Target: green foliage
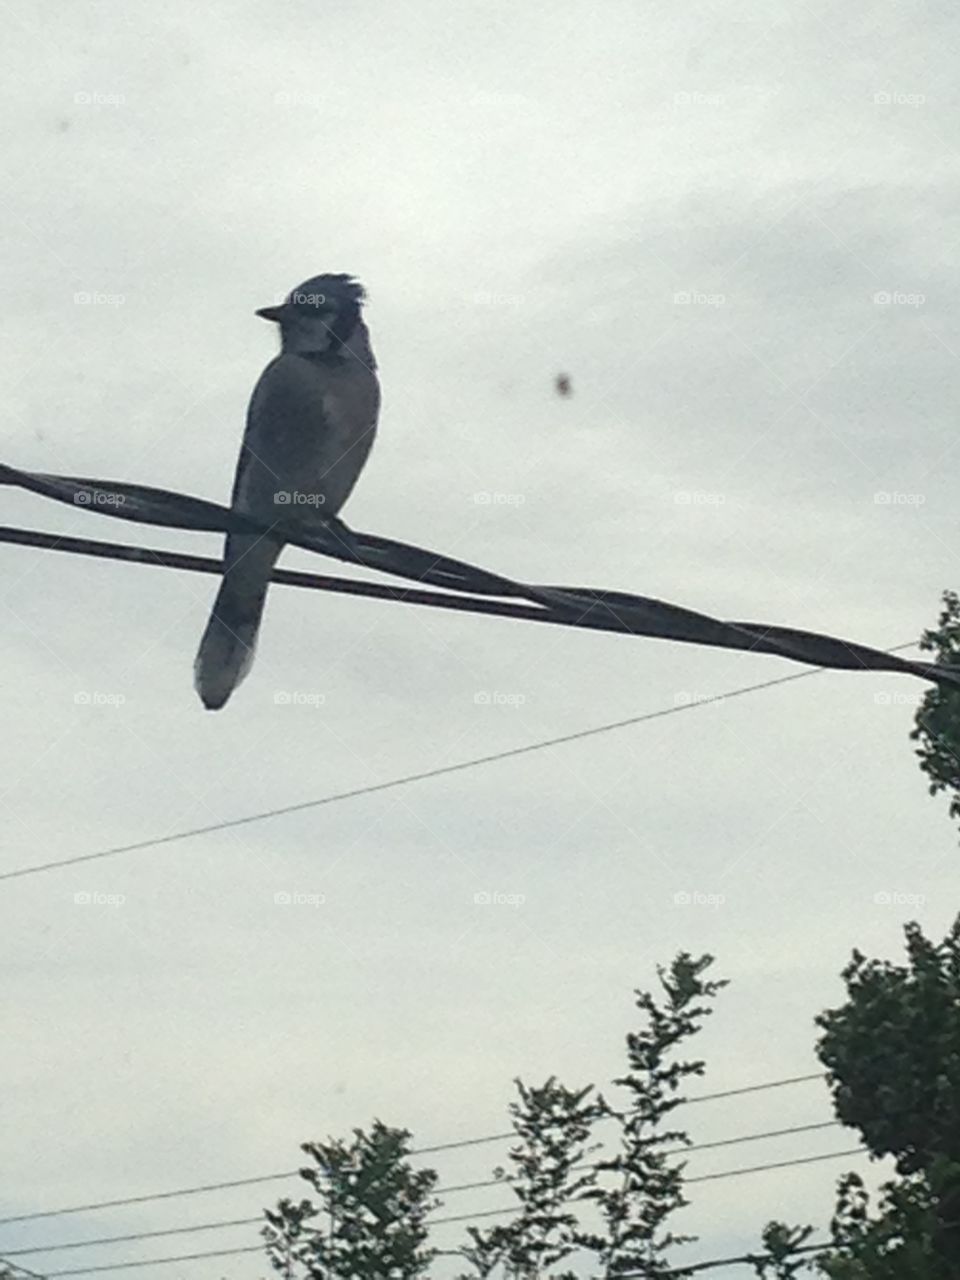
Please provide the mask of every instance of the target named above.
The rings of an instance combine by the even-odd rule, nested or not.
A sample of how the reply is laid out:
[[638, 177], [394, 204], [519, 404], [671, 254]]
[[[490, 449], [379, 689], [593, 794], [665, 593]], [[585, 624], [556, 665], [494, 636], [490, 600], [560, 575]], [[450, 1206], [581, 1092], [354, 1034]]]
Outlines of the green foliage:
[[960, 916], [941, 945], [928, 941], [915, 923], [905, 927], [909, 965], [869, 960], [856, 950], [843, 975], [849, 998], [842, 1007], [824, 1012], [816, 1021], [822, 1032], [817, 1053], [829, 1073], [837, 1116], [843, 1123], [858, 1128], [874, 1156], [893, 1155], [902, 1175], [930, 1168], [936, 1156], [960, 1154]]
[[818, 1271], [832, 1280], [957, 1280], [957, 1256], [943, 1236], [940, 1218], [940, 1197], [932, 1190], [927, 1175], [915, 1174], [897, 1181], [889, 1181], [881, 1188], [878, 1217], [870, 1218], [869, 1197], [861, 1179], [855, 1174], [849, 1174], [839, 1184], [837, 1207], [831, 1226], [833, 1248], [818, 1259]]
[[[921, 743], [917, 753], [923, 771], [928, 775], [930, 795], [943, 791], [951, 792], [949, 816], [960, 819], [960, 693], [945, 686], [933, 686], [927, 690], [917, 712], [911, 738]], [[960, 665], [960, 597], [947, 590], [942, 596], [943, 606], [936, 629], [926, 631], [920, 642], [921, 649], [934, 653], [937, 665]]]
[[782, 1223], [770, 1222], [762, 1233], [762, 1242], [766, 1257], [755, 1259], [752, 1263], [760, 1280], [790, 1280], [799, 1274], [800, 1270], [808, 1265], [798, 1253], [806, 1252], [805, 1243], [814, 1230], [809, 1226], [791, 1228]]
[[[527, 1278], [541, 1275], [574, 1252], [577, 1220], [571, 1206], [594, 1180], [592, 1169], [584, 1165], [591, 1128], [599, 1113], [597, 1104], [591, 1097], [593, 1086], [571, 1091], [551, 1077], [540, 1087], [526, 1087], [521, 1080], [515, 1081], [520, 1100], [509, 1105], [510, 1116], [520, 1141], [509, 1153], [513, 1174], [498, 1173], [511, 1183], [521, 1209], [509, 1222], [486, 1231], [468, 1227], [472, 1243], [461, 1251], [480, 1277], [490, 1276], [501, 1265], [508, 1275]], [[562, 1273], [549, 1273], [562, 1280]]]
[[409, 1280], [426, 1274], [436, 1253], [424, 1247], [427, 1237], [426, 1215], [438, 1205], [431, 1193], [438, 1179], [434, 1170], [413, 1170], [407, 1161], [410, 1134], [375, 1121], [369, 1135], [356, 1128], [353, 1142], [305, 1143], [302, 1148], [317, 1165], [299, 1171], [316, 1191], [321, 1207], [306, 1199], [295, 1204], [288, 1199], [281, 1200], [275, 1211], [264, 1211], [268, 1225], [262, 1231], [273, 1268], [289, 1279], [303, 1275], [313, 1280], [345, 1280], [346, 1276], [374, 1280]]
[[626, 1036], [628, 1071], [613, 1082], [627, 1093], [627, 1104], [621, 1110], [599, 1099], [605, 1115], [620, 1125], [620, 1151], [616, 1156], [596, 1163], [601, 1185], [584, 1192], [583, 1198], [595, 1201], [604, 1219], [605, 1233], [581, 1233], [577, 1243], [595, 1252], [603, 1277], [614, 1277], [638, 1270], [648, 1280], [687, 1274], [669, 1266], [665, 1254], [675, 1244], [691, 1242], [697, 1237], [675, 1235], [667, 1226], [668, 1218], [688, 1203], [682, 1194], [684, 1163], [674, 1163], [663, 1148], [672, 1145], [690, 1145], [686, 1131], [664, 1128], [665, 1120], [685, 1099], [680, 1091], [685, 1078], [702, 1075], [706, 1066], [702, 1060], [678, 1060], [673, 1056], [682, 1043], [700, 1030], [703, 1022], [713, 1011], [709, 1003], [727, 983], [707, 980], [703, 976], [714, 960], [709, 954], [696, 958], [681, 952], [668, 969], [657, 967], [664, 1000], [660, 1002], [650, 993], [636, 990], [636, 1006], [645, 1017], [645, 1027]]
[[941, 944], [933, 944], [913, 922], [905, 926], [907, 965], [868, 960], [856, 950], [844, 973], [848, 1002], [816, 1019], [823, 1033], [817, 1047], [832, 1084], [836, 1114], [841, 1121], [858, 1129], [873, 1156], [893, 1156], [899, 1177], [882, 1186], [877, 1216], [870, 1217], [868, 1194], [858, 1176], [850, 1174], [840, 1183], [832, 1233], [833, 1250], [818, 1262], [821, 1273], [836, 1280], [958, 1280], [960, 1253], [960, 916]]
[[[682, 1194], [684, 1164], [673, 1163], [664, 1148], [690, 1143], [685, 1131], [664, 1127], [671, 1112], [684, 1101], [680, 1086], [689, 1075], [702, 1075], [705, 1063], [675, 1058], [683, 1042], [698, 1031], [712, 1009], [708, 1003], [727, 983], [704, 979], [713, 957], [679, 954], [668, 970], [658, 968], [661, 996], [636, 990], [636, 1006], [644, 1017], [640, 1029], [627, 1035], [627, 1071], [612, 1083], [626, 1094], [622, 1107], [615, 1106], [589, 1088], [568, 1090], [552, 1077], [540, 1088], [529, 1088], [517, 1080], [519, 1099], [510, 1109], [519, 1144], [509, 1154], [514, 1170], [509, 1179], [519, 1201], [519, 1213], [510, 1223], [486, 1231], [470, 1228], [471, 1244], [461, 1251], [481, 1279], [501, 1273], [524, 1280], [549, 1274], [552, 1280], [575, 1280], [574, 1273], [549, 1270], [579, 1250], [596, 1260], [591, 1272], [609, 1279], [633, 1271], [650, 1280], [687, 1274], [669, 1266], [665, 1255], [672, 1246], [695, 1238], [673, 1234], [666, 1225], [672, 1214], [687, 1203]], [[619, 1152], [608, 1158], [585, 1164], [591, 1127], [599, 1121], [613, 1122], [619, 1129]], [[600, 1217], [601, 1230], [587, 1230], [581, 1225], [584, 1212]]]

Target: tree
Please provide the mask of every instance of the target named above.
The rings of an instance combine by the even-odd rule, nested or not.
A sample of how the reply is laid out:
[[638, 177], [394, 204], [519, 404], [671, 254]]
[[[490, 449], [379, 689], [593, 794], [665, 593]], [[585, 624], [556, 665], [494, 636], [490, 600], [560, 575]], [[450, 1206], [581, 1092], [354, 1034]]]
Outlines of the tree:
[[[509, 1276], [534, 1277], [570, 1256], [576, 1249], [578, 1222], [572, 1206], [595, 1181], [595, 1170], [584, 1162], [589, 1149], [586, 1143], [602, 1107], [591, 1097], [593, 1086], [570, 1091], [551, 1076], [542, 1086], [527, 1087], [519, 1078], [515, 1082], [520, 1101], [509, 1104], [509, 1112], [520, 1143], [508, 1153], [514, 1172], [495, 1170], [495, 1175], [511, 1183], [520, 1206], [518, 1215], [506, 1224], [487, 1230], [467, 1228], [472, 1242], [461, 1251], [479, 1277], [489, 1277], [501, 1266]], [[567, 1280], [573, 1273], [550, 1273], [558, 1280]]]
[[933, 1259], [953, 1260], [954, 1276], [960, 1263], [960, 915], [941, 944], [931, 943], [914, 922], [905, 926], [908, 965], [900, 966], [867, 958], [857, 951], [843, 973], [849, 998], [841, 1008], [827, 1011], [816, 1020], [822, 1031], [817, 1053], [829, 1072], [837, 1118], [858, 1130], [874, 1157], [892, 1156], [903, 1181], [884, 1186], [886, 1210], [923, 1227]]
[[835, 1113], [841, 1122], [858, 1130], [873, 1157], [893, 1157], [898, 1177], [883, 1183], [874, 1215], [861, 1177], [848, 1173], [839, 1183], [830, 1244], [811, 1266], [832, 1280], [956, 1280], [960, 1273], [960, 915], [942, 942], [934, 945], [913, 922], [905, 926], [907, 965], [868, 959], [856, 950], [842, 975], [848, 992], [845, 1004], [821, 1014], [816, 1021], [822, 1033], [816, 1050], [831, 1083]]
[[[314, 1280], [338, 1280], [349, 1277], [377, 1280], [409, 1280], [426, 1274], [436, 1253], [425, 1247], [428, 1233], [425, 1216], [440, 1203], [431, 1195], [438, 1176], [433, 1170], [414, 1170], [408, 1162], [410, 1133], [375, 1122], [369, 1135], [356, 1128], [353, 1142], [304, 1143], [302, 1149], [314, 1159], [316, 1167], [302, 1168], [299, 1175], [311, 1184], [319, 1198], [321, 1208], [306, 1198], [295, 1204], [287, 1198], [280, 1201], [275, 1211], [265, 1211], [267, 1225], [263, 1230], [271, 1263], [288, 1280], [302, 1274]], [[323, 1210], [327, 1229], [314, 1225]]]
[[[938, 684], [928, 689], [916, 714], [911, 739], [922, 743], [916, 753], [920, 759], [920, 767], [928, 775], [930, 795], [949, 790], [952, 794], [949, 811], [951, 818], [960, 818], [960, 692]], [[943, 605], [937, 628], [925, 631], [920, 642], [921, 649], [934, 653], [937, 665], [960, 665], [960, 599], [955, 592], [945, 591], [942, 598]]]
[[696, 959], [681, 952], [667, 970], [658, 966], [658, 975], [666, 1000], [662, 1006], [647, 992], [636, 990], [636, 1007], [645, 1015], [647, 1026], [627, 1036], [628, 1071], [613, 1082], [627, 1092], [627, 1105], [620, 1110], [601, 1100], [605, 1115], [620, 1125], [620, 1152], [614, 1157], [597, 1163], [598, 1174], [613, 1174], [613, 1185], [591, 1188], [583, 1197], [595, 1201], [603, 1214], [605, 1233], [581, 1233], [577, 1242], [595, 1252], [604, 1280], [636, 1270], [650, 1280], [687, 1274], [669, 1266], [664, 1255], [673, 1245], [695, 1241], [696, 1237], [675, 1235], [667, 1225], [669, 1217], [688, 1203], [683, 1194], [683, 1164], [673, 1163], [665, 1147], [671, 1144], [691, 1145], [685, 1130], [664, 1128], [664, 1122], [685, 1099], [679, 1091], [686, 1078], [704, 1074], [704, 1061], [678, 1061], [672, 1056], [682, 1043], [698, 1032], [712, 1010], [709, 1003], [727, 983], [703, 979], [714, 958], [706, 954]]
[[[627, 1068], [612, 1084], [625, 1095], [621, 1106], [614, 1106], [589, 1086], [569, 1089], [552, 1077], [537, 1087], [516, 1080], [517, 1098], [508, 1108], [518, 1141], [508, 1154], [512, 1172], [497, 1171], [518, 1198], [518, 1212], [508, 1222], [486, 1230], [468, 1228], [470, 1242], [459, 1251], [474, 1273], [484, 1279], [499, 1274], [519, 1280], [577, 1280], [574, 1272], [553, 1270], [576, 1253], [592, 1254], [604, 1280], [630, 1273], [652, 1280], [688, 1274], [667, 1265], [667, 1250], [694, 1237], [673, 1234], [667, 1220], [687, 1202], [683, 1195], [683, 1164], [673, 1161], [671, 1148], [690, 1144], [686, 1131], [664, 1124], [684, 1099], [681, 1088], [688, 1077], [703, 1075], [705, 1062], [677, 1056], [712, 1011], [710, 1002], [727, 983], [705, 978], [713, 957], [679, 953], [668, 969], [658, 968], [661, 995], [634, 991], [643, 1024], [626, 1036]], [[346, 1280], [358, 1277], [403, 1280], [424, 1275], [436, 1253], [426, 1247], [429, 1213], [440, 1204], [433, 1194], [438, 1176], [432, 1169], [414, 1171], [408, 1162], [410, 1133], [375, 1122], [370, 1134], [355, 1129], [353, 1142], [304, 1143], [316, 1166], [300, 1170], [320, 1201], [283, 1199], [267, 1216], [263, 1233], [273, 1268], [289, 1280]], [[592, 1128], [600, 1122], [617, 1124], [619, 1149], [607, 1159], [590, 1162]], [[600, 1217], [600, 1229], [584, 1227], [583, 1215]]]
[[[705, 1063], [675, 1058], [683, 1043], [698, 1032], [712, 1009], [709, 1003], [727, 983], [704, 978], [713, 958], [679, 953], [668, 969], [657, 968], [662, 997], [636, 989], [636, 1006], [644, 1017], [641, 1027], [627, 1035], [627, 1071], [612, 1082], [627, 1095], [619, 1108], [600, 1096], [590, 1102], [591, 1089], [567, 1090], [552, 1078], [537, 1090], [517, 1082], [521, 1101], [510, 1108], [520, 1143], [509, 1155], [517, 1172], [511, 1179], [521, 1207], [512, 1223], [485, 1232], [471, 1228], [472, 1245], [462, 1251], [480, 1277], [490, 1277], [501, 1264], [507, 1275], [527, 1279], [544, 1275], [544, 1267], [566, 1259], [578, 1249], [594, 1256], [598, 1274], [606, 1280], [632, 1272], [652, 1280], [669, 1275], [678, 1278], [686, 1273], [668, 1265], [666, 1251], [696, 1237], [675, 1235], [667, 1225], [669, 1218], [687, 1203], [682, 1193], [684, 1164], [673, 1163], [667, 1147], [690, 1144], [685, 1130], [665, 1128], [665, 1120], [684, 1100], [680, 1087], [690, 1075], [702, 1076]], [[593, 1123], [611, 1121], [619, 1127], [619, 1152], [583, 1170], [584, 1145]], [[584, 1229], [573, 1205], [594, 1205], [600, 1214], [602, 1230]], [[554, 1280], [569, 1280], [573, 1272], [550, 1273]]]

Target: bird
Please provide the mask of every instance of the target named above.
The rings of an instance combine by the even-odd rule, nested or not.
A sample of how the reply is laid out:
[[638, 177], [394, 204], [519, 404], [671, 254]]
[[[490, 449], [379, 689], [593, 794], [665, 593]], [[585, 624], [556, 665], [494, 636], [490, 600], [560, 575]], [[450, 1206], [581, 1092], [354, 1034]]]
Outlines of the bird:
[[254, 314], [279, 326], [281, 352], [267, 364], [252, 392], [231, 497], [231, 510], [265, 525], [267, 532], [229, 532], [226, 537], [222, 579], [194, 664], [195, 689], [207, 710], [220, 710], [251, 667], [271, 574], [285, 543], [277, 524], [315, 531], [342, 509], [365, 465], [375, 437], [380, 405], [380, 389], [376, 363], [361, 309], [367, 295], [362, 285], [349, 274], [320, 274], [295, 287], [280, 304], [261, 308]]

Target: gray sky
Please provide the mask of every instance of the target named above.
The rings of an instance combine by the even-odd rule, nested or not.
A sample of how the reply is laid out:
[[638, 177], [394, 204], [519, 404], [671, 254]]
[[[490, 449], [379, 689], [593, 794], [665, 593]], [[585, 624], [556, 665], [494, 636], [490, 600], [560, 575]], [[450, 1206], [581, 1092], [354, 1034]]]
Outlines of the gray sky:
[[[940, 590], [956, 583], [957, 244], [960, 239], [955, 70], [960, 19], [947, 3], [625, 3], [409, 3], [75, 6], [9, 0], [4, 11], [3, 460], [23, 468], [135, 480], [222, 500], [228, 494], [248, 395], [276, 337], [252, 312], [318, 271], [351, 271], [363, 279], [385, 397], [378, 443], [345, 516], [355, 527], [441, 549], [518, 578], [630, 589], [724, 616], [812, 627], [882, 647], [909, 642], [936, 619]], [[956, 833], [916, 770], [907, 736], [922, 684], [902, 676], [825, 674], [509, 762], [176, 845], [7, 883], [0, 897], [4, 973], [0, 1216], [295, 1167], [299, 1143], [384, 1119], [427, 1145], [502, 1130], [513, 1077], [604, 1083], [620, 1070], [633, 989], [680, 948], [711, 951], [731, 984], [699, 1046], [710, 1064], [702, 1092], [815, 1070], [813, 1016], [842, 996], [838, 974], [852, 948], [899, 957], [904, 919], [941, 934], [955, 914]], [[191, 663], [215, 588], [211, 579], [1, 546], [4, 695], [2, 867], [42, 862], [324, 795], [788, 674], [798, 668], [772, 659], [275, 589], [252, 676], [221, 715], [204, 714], [191, 688]], [[702, 1184], [679, 1225], [700, 1235], [698, 1259], [754, 1245], [769, 1216], [826, 1224], [835, 1176], [866, 1161], [840, 1161]], [[294, 1182], [105, 1211], [0, 1230], [0, 1250], [252, 1216]], [[830, 1118], [826, 1090], [811, 1084], [690, 1110], [697, 1142]], [[217, 554], [217, 539], [142, 529], [6, 490], [5, 523]], [[255, 1243], [252, 1227], [24, 1258], [48, 1271]], [[692, 1175], [847, 1148], [854, 1135], [828, 1131], [691, 1156]], [[146, 1280], [253, 1280], [266, 1266], [252, 1255], [134, 1271]], [[483, 1179], [505, 1151], [491, 1146], [437, 1157], [442, 1182]], [[497, 1190], [448, 1197], [445, 1214], [483, 1210], [509, 1198]], [[522, 905], [476, 905], [476, 893], [523, 895]], [[282, 892], [324, 896], [322, 905], [274, 903]], [[573, 398], [552, 394], [559, 369], [573, 377]], [[443, 1227], [436, 1243], [453, 1248], [462, 1228]]]

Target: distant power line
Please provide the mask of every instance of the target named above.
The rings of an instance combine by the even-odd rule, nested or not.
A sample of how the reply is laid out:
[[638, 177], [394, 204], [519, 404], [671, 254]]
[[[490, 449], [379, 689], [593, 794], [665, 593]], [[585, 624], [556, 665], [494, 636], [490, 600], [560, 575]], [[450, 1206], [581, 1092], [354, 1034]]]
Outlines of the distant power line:
[[[252, 1225], [263, 1222], [262, 1215], [238, 1219], [220, 1220], [192, 1225], [132, 1233], [123, 1235], [71, 1241], [48, 1245], [23, 1247], [8, 1252], [7, 1257], [19, 1257], [35, 1254], [131, 1242], [137, 1240]], [[737, 1136], [721, 1140], [666, 1149], [663, 1155], [676, 1155], [716, 1149], [756, 1141], [837, 1127], [840, 1122], [833, 1120]], [[436, 1187], [434, 1193], [439, 1196], [448, 1195], [496, 1186], [505, 1186], [516, 1180], [510, 1174], [466, 1183]], [[594, 1169], [597, 1162], [587, 1162], [572, 1167], [574, 1171]], [[702, 1178], [684, 1178], [689, 1182], [708, 1179], [715, 1176], [732, 1176], [723, 1173]], [[761, 1166], [770, 1169], [776, 1165]], [[753, 1172], [748, 1168], [740, 1172]]]
[[[243, 816], [91, 852], [0, 872], [0, 881], [22, 878], [48, 871], [171, 844], [206, 835], [381, 792], [571, 743], [788, 683], [823, 673], [828, 668], [814, 668], [697, 699], [527, 744], [454, 763], [330, 794], [325, 796]], [[891, 648], [887, 652], [892, 653], [915, 646], [911, 641]]]
[[[37, 1211], [0, 1218], [0, 1226], [10, 1224], [178, 1197], [183, 1197], [292, 1178], [299, 1175], [299, 1168], [270, 1174], [175, 1189], [76, 1205], [55, 1209]], [[814, 1072], [696, 1096], [685, 1100], [682, 1105], [691, 1105], [780, 1088], [826, 1078], [823, 1072]], [[514, 1129], [493, 1134], [422, 1147], [409, 1152], [413, 1156], [421, 1156], [512, 1139], [517, 1137]], [[727, 1141], [743, 1141], [749, 1139], [737, 1138]]]
[[[46, 1273], [47, 1280], [62, 1276], [85, 1275], [152, 1265], [161, 1265], [265, 1250], [265, 1244], [223, 1249], [184, 1255], [170, 1256], [56, 1271]], [[742, 1169], [736, 1169], [698, 1178], [684, 1179], [687, 1183], [768, 1171], [868, 1153], [862, 1147], [847, 1150], [828, 1153]], [[511, 1215], [520, 1211], [520, 1206], [513, 1205], [495, 1209], [426, 1220], [432, 1225], [447, 1225], [462, 1222], [473, 1222], [488, 1218]], [[676, 1269], [680, 1275], [687, 1270], [704, 1270], [749, 1260], [753, 1257], [765, 1257], [769, 1255], [744, 1255], [738, 1258], [710, 1260]]]

